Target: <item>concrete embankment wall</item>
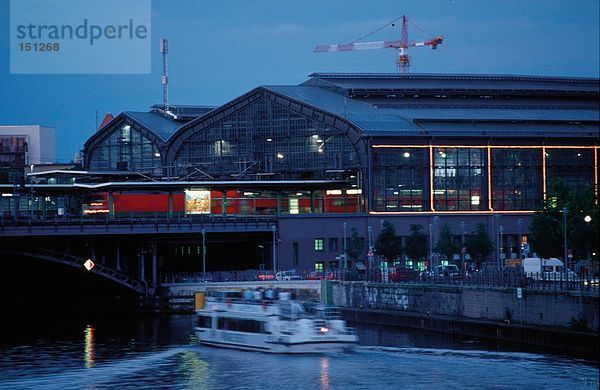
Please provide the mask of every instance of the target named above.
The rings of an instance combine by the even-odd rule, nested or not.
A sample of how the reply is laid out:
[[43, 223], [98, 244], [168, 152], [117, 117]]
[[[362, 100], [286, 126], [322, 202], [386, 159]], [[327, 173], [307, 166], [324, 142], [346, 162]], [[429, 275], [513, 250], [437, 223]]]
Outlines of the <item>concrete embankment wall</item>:
[[506, 288], [430, 285], [378, 284], [366, 284], [362, 282], [330, 282], [323, 290], [324, 299], [336, 305], [354, 308], [389, 310], [455, 318], [511, 323], [525, 325], [560, 328], [585, 329], [596, 332], [600, 328], [599, 317], [599, 296], [597, 292], [570, 291], [571, 292], [522, 289], [522, 297], [518, 299], [516, 288]]

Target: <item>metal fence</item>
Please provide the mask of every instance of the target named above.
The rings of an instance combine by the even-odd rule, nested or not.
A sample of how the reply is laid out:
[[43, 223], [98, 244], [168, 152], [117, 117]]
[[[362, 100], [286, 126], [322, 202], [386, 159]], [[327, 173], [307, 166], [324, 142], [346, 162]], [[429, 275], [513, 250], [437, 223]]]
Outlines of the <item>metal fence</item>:
[[385, 273], [376, 269], [360, 273], [356, 271], [339, 269], [324, 271], [291, 270], [274, 272], [263, 270], [223, 271], [219, 272], [174, 273], [163, 276], [163, 283], [196, 283], [264, 281], [315, 280], [358, 281], [377, 283], [386, 283], [416, 285], [446, 285], [457, 286], [523, 288], [539, 290], [564, 291], [600, 291], [599, 278], [587, 275], [581, 276], [571, 274], [562, 276], [550, 275], [539, 273], [525, 274], [516, 270], [510, 269], [470, 273], [462, 272], [451, 274], [441, 274], [437, 275], [425, 272], [420, 273], [416, 271], [396, 276], [392, 273]]
[[515, 270], [497, 270], [495, 271], [477, 272], [471, 273], [461, 272], [451, 275], [422, 273], [415, 277], [402, 280], [394, 279], [393, 275], [382, 275], [382, 273], [377, 273], [368, 281], [386, 283], [396, 283], [430, 285], [447, 285], [460, 286], [512, 288], [520, 287], [535, 290], [568, 291], [600, 291], [599, 284], [599, 278], [588, 275], [562, 275], [558, 276], [541, 273], [531, 273], [526, 276], [523, 272], [519, 272]]

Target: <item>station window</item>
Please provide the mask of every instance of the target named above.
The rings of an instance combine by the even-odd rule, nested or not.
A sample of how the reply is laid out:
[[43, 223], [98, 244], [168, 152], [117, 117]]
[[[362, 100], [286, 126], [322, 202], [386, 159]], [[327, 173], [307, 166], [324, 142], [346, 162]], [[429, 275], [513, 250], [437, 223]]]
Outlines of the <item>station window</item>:
[[323, 271], [324, 269], [324, 262], [315, 262], [314, 267], [315, 271]]
[[332, 251], [337, 251], [338, 249], [338, 238], [329, 238], [329, 250]]
[[322, 238], [315, 238], [314, 241], [314, 250], [317, 251], [323, 251], [324, 249], [324, 239]]

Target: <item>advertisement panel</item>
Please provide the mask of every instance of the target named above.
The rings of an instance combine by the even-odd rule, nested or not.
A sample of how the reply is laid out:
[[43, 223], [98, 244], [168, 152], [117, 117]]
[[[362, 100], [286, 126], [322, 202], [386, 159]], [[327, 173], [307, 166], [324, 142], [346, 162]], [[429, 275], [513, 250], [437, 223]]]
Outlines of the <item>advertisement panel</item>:
[[186, 214], [210, 214], [211, 196], [210, 191], [202, 190], [185, 190], [185, 210]]

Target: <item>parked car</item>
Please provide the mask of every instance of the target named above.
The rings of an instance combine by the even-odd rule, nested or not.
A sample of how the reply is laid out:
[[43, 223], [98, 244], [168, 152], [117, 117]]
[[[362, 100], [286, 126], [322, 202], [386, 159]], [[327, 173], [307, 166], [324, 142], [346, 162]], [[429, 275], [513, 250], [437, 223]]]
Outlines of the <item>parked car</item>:
[[565, 280], [565, 276], [569, 280], [573, 280], [577, 276], [575, 272], [567, 269], [567, 274], [565, 275], [564, 263], [560, 260], [556, 258], [543, 259], [539, 258], [526, 258], [522, 261], [524, 273], [526, 278], [536, 280], [543, 280], [558, 281]]
[[436, 271], [438, 276], [443, 277], [455, 278], [459, 278], [461, 275], [460, 271], [457, 265], [453, 264], [448, 264], [450, 265], [438, 265]]
[[333, 280], [334, 276], [333, 272], [316, 271], [312, 271], [308, 276], [307, 279], [310, 280]]
[[276, 276], [271, 273], [262, 272], [264, 273], [260, 273], [257, 275], [257, 279], [262, 281], [267, 280], [274, 280]]
[[390, 281], [395, 282], [415, 281], [419, 280], [419, 271], [413, 269], [401, 267], [388, 267], [388, 276]]

